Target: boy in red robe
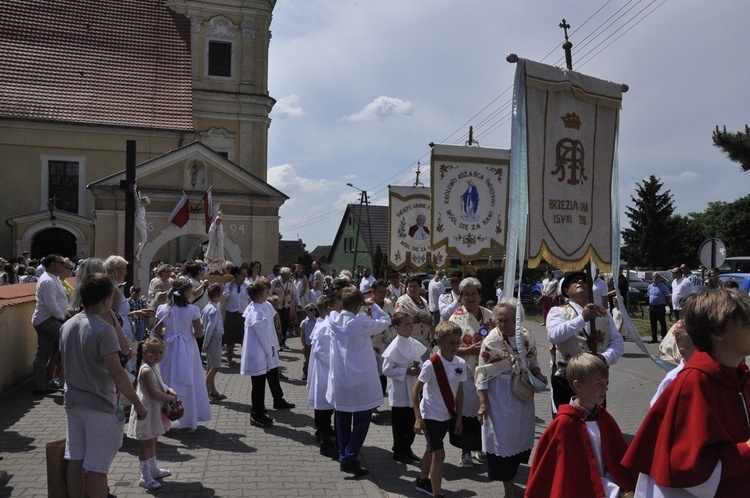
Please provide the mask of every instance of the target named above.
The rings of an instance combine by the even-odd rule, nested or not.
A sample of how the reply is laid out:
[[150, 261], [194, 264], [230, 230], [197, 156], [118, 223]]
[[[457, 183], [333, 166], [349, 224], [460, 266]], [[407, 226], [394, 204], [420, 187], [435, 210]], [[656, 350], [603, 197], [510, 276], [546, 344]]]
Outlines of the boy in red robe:
[[750, 418], [747, 413], [750, 388], [748, 369], [743, 357], [750, 354], [750, 296], [736, 289], [706, 289], [686, 297], [682, 302], [685, 327], [696, 348], [683, 370], [661, 395], [647, 415], [623, 460], [625, 466], [641, 474], [638, 479], [637, 496], [659, 497], [691, 496], [732, 497], [745, 495], [750, 489]]
[[533, 461], [525, 494], [525, 498], [602, 498], [632, 496], [637, 476], [619, 463], [627, 448], [627, 444], [618, 425], [602, 404], [608, 389], [608, 366], [600, 356], [585, 352], [570, 360], [566, 370], [566, 377], [576, 394], [568, 404], [560, 405], [556, 416], [540, 438]]

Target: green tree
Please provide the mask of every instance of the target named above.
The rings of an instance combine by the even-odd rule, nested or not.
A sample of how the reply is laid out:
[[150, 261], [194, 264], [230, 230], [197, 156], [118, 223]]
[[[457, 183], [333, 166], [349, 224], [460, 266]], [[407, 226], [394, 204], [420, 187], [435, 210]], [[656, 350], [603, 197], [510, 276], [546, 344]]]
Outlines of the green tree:
[[379, 243], [376, 247], [373, 257], [372, 264], [372, 270], [371, 272], [374, 277], [378, 279], [385, 278], [386, 274], [387, 266], [386, 254], [385, 256]]
[[745, 132], [728, 132], [725, 127], [720, 132], [718, 125], [712, 135], [712, 139], [715, 146], [722, 150], [729, 158], [732, 161], [739, 163], [743, 171], [750, 171], [750, 127], [745, 124]]
[[305, 250], [300, 256], [298, 256], [296, 263], [301, 265], [306, 269], [309, 271], [310, 267], [311, 269], [312, 262], [312, 258], [308, 251]]
[[727, 249], [727, 254], [732, 256], [750, 254], [750, 232], [747, 228], [750, 224], [750, 195], [748, 195], [729, 203], [723, 201], [711, 202], [703, 213], [689, 213], [690, 236], [699, 246], [704, 240], [714, 237], [723, 241]]
[[627, 206], [626, 215], [630, 221], [630, 227], [622, 230], [624, 245], [622, 249], [622, 257], [632, 266], [655, 268], [666, 268], [675, 264], [675, 258], [673, 247], [677, 238], [678, 221], [673, 217], [674, 207], [670, 189], [662, 192], [663, 183], [652, 174], [648, 179], [636, 184], [636, 195], [631, 197], [634, 206]]

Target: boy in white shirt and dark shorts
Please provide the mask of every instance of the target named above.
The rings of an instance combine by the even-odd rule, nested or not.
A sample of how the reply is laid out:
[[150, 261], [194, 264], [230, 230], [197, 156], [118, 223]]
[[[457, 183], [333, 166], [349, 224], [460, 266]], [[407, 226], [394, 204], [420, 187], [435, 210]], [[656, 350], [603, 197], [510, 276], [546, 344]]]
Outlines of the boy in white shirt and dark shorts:
[[[416, 434], [424, 434], [427, 442], [427, 448], [422, 459], [420, 476], [416, 479], [416, 490], [425, 494], [436, 497], [442, 497], [442, 467], [445, 457], [443, 440], [450, 429], [459, 435], [462, 430], [461, 417], [456, 417], [456, 413], [461, 413], [463, 401], [463, 393], [461, 383], [467, 380], [466, 362], [456, 354], [461, 343], [461, 327], [451, 322], [443, 321], [435, 328], [435, 334], [440, 351], [423, 364], [422, 369], [412, 391], [412, 401], [416, 420], [414, 428]], [[420, 392], [423, 396], [420, 403]]]

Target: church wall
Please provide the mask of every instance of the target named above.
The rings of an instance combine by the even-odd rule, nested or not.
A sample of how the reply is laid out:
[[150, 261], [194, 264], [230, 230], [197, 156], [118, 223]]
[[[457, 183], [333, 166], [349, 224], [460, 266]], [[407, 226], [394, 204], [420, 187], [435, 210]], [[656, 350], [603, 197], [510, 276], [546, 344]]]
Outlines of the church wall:
[[[5, 219], [25, 214], [47, 210], [47, 199], [42, 199], [42, 156], [82, 158], [85, 164], [83, 183], [83, 202], [77, 214], [91, 218], [94, 200], [92, 194], [84, 188], [86, 184], [123, 170], [125, 166], [126, 140], [137, 140], [137, 162], [142, 162], [178, 147], [181, 136], [180, 132], [144, 130], [56, 123], [47, 123], [0, 120], [0, 167], [5, 173], [0, 189], [0, 211]], [[10, 230], [1, 230], [0, 235], [0, 255], [6, 258], [15, 255], [16, 249], [14, 240]], [[18, 240], [24, 236], [20, 230], [16, 235]]]

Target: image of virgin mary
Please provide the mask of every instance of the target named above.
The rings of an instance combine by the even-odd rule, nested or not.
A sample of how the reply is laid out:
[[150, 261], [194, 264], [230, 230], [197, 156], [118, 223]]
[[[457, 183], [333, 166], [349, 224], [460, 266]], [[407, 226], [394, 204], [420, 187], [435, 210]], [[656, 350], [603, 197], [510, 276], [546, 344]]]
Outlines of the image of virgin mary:
[[477, 188], [474, 185], [471, 180], [467, 180], [468, 186], [465, 192], [461, 197], [462, 201], [461, 206], [461, 216], [463, 220], [469, 222], [478, 220], [477, 211], [479, 196]]

